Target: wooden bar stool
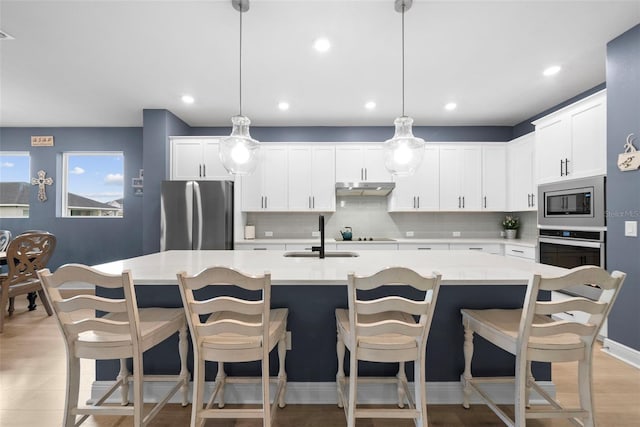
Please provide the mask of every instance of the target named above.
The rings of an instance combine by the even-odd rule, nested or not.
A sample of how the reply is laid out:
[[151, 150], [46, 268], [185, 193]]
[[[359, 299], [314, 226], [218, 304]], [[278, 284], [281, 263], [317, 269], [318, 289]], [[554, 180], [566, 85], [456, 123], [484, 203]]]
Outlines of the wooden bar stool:
[[[382, 270], [372, 276], [357, 276], [353, 273], [348, 274], [348, 310], [336, 309], [338, 371], [337, 376], [338, 406], [344, 407], [348, 427], [354, 427], [356, 418], [413, 418], [418, 426], [427, 426], [426, 381], [425, 371], [426, 353], [426, 345], [434, 309], [440, 285], [441, 276], [436, 274], [431, 277], [424, 277], [407, 268], [395, 267]], [[396, 383], [398, 394], [398, 407], [404, 408], [406, 399], [409, 407], [404, 409], [373, 408], [357, 408], [357, 384], [366, 382]], [[420, 300], [413, 300], [393, 295], [371, 300], [359, 299], [358, 291], [368, 291], [387, 285], [407, 285], [424, 292], [424, 298]], [[399, 369], [396, 377], [358, 377], [358, 360], [374, 362], [399, 362]], [[405, 365], [406, 361], [414, 361], [414, 386], [415, 400], [411, 395], [405, 373]], [[350, 372], [349, 377], [345, 379], [344, 366], [345, 347], [349, 349]], [[414, 316], [419, 316], [417, 322]]]
[[[63, 426], [68, 427], [78, 426], [91, 415], [106, 415], [133, 416], [134, 426], [146, 426], [178, 390], [182, 390], [182, 406], [188, 405], [188, 374], [186, 362], [188, 347], [186, 322], [183, 310], [178, 308], [138, 308], [130, 271], [126, 271], [121, 275], [107, 275], [89, 267], [77, 264], [69, 264], [59, 268], [54, 274], [47, 269], [38, 271], [45, 290], [51, 301], [66, 344], [68, 369], [67, 390]], [[80, 377], [80, 362], [82, 358], [95, 360], [120, 359], [120, 372], [114, 384], [92, 406], [82, 406], [78, 404]], [[175, 334], [179, 334], [179, 351], [181, 366], [180, 375], [144, 375], [143, 353]], [[89, 294], [79, 295], [66, 299], [61, 297], [59, 289], [64, 283], [83, 283], [115, 290], [122, 289], [124, 298], [106, 298]], [[171, 381], [174, 385], [145, 416], [143, 386], [145, 381]], [[121, 406], [109, 406], [103, 405], [118, 388], [121, 394]], [[133, 383], [133, 405], [129, 407], [129, 382]], [[133, 358], [133, 373], [128, 371], [127, 358]], [[101, 317], [96, 317], [98, 311], [107, 313]]]
[[[262, 418], [264, 427], [270, 426], [277, 405], [285, 407], [286, 377], [285, 366], [287, 315], [287, 308], [270, 309], [271, 278], [269, 273], [259, 276], [249, 276], [226, 267], [211, 267], [194, 276], [187, 276], [185, 272], [178, 273], [179, 286], [192, 338], [195, 359], [194, 366], [193, 403], [191, 421], [191, 426], [201, 426], [210, 418]], [[224, 393], [225, 384], [255, 382], [261, 384], [262, 396], [262, 409], [221, 409], [225, 406]], [[198, 299], [194, 293], [207, 288], [215, 292], [222, 286], [230, 286], [260, 293], [257, 300], [243, 299], [233, 296], [220, 296]], [[227, 377], [223, 363], [261, 361], [261, 377]], [[218, 370], [212, 395], [204, 408], [205, 361], [218, 361]], [[269, 353], [277, 346], [279, 361], [279, 377], [272, 379], [278, 387], [272, 404], [270, 398]], [[217, 397], [218, 409], [212, 409]]]
[[[569, 418], [575, 425], [594, 426], [595, 422], [592, 388], [592, 361], [593, 345], [603, 322], [609, 313], [624, 280], [626, 274], [616, 271], [610, 275], [602, 268], [591, 266], [582, 266], [574, 269], [564, 276], [549, 278], [534, 275], [529, 281], [523, 309], [511, 309], [461, 310], [465, 333], [464, 349], [465, 369], [461, 378], [464, 394], [464, 407], [468, 408], [470, 395], [474, 390], [506, 425], [524, 427], [527, 419], [540, 418]], [[578, 361], [578, 387], [580, 408], [565, 408], [538, 385], [531, 373], [531, 361], [548, 362], [559, 362]], [[474, 332], [500, 348], [515, 355], [515, 377], [472, 377], [471, 368]], [[501, 409], [482, 388], [481, 383], [515, 382], [515, 415], [514, 420]], [[604, 289], [598, 301], [577, 297], [561, 301], [538, 301], [539, 291], [557, 291], [585, 284], [592, 284]], [[588, 313], [587, 321], [554, 320], [551, 315], [568, 311]], [[533, 389], [549, 403], [550, 407], [540, 408], [528, 408], [530, 389]]]

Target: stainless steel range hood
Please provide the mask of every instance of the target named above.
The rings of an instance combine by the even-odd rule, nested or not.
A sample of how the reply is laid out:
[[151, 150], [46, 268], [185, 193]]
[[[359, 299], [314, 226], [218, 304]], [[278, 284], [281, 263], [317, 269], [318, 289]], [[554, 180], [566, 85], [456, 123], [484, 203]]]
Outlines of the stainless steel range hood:
[[395, 182], [338, 182], [336, 185], [336, 196], [387, 196], [395, 187]]

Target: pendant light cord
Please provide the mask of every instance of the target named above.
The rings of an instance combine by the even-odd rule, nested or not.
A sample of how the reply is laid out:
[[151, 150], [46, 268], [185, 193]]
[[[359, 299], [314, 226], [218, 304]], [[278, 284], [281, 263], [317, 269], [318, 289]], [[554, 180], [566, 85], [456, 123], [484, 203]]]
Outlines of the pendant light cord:
[[239, 48], [239, 115], [242, 116], [242, 14], [243, 16], [242, 8], [241, 4], [239, 13], [240, 17], [240, 21], [239, 29], [240, 27]]
[[402, 7], [402, 117], [406, 116], [405, 115], [405, 32], [404, 27], [405, 5], [403, 2]]

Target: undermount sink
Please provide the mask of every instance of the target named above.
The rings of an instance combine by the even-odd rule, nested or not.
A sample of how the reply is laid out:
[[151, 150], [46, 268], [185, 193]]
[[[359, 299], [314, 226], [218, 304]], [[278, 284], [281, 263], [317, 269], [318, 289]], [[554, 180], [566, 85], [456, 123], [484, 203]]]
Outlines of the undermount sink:
[[[319, 258], [319, 252], [298, 251], [294, 252], [286, 252], [283, 257], [290, 257], [313, 258]], [[334, 251], [330, 252], [326, 251], [325, 254], [325, 258], [342, 257], [348, 258], [351, 257], [359, 257], [358, 253], [352, 252], [340, 252]]]

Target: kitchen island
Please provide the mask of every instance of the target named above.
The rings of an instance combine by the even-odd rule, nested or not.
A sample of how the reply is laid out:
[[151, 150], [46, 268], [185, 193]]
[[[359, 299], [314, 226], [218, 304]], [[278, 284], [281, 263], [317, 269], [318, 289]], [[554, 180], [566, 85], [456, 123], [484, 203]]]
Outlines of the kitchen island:
[[[288, 329], [292, 335], [292, 349], [287, 353], [288, 398], [291, 403], [320, 403], [335, 402], [335, 377], [337, 366], [335, 349], [336, 337], [334, 309], [347, 306], [346, 280], [349, 272], [367, 275], [389, 266], [406, 266], [426, 276], [437, 270], [442, 276], [442, 284], [427, 345], [427, 373], [429, 401], [441, 403], [461, 402], [458, 380], [464, 366], [463, 337], [460, 308], [513, 308], [522, 306], [527, 282], [533, 274], [552, 276], [563, 274], [564, 269], [476, 251], [372, 251], [359, 251], [357, 257], [320, 259], [284, 257], [285, 251], [168, 251], [94, 266], [105, 273], [118, 274], [125, 270], [131, 270], [140, 306], [181, 307], [176, 275], [180, 271], [194, 274], [209, 266], [227, 266], [251, 274], [272, 273], [272, 307], [287, 307], [289, 311]], [[475, 342], [474, 375], [507, 375], [513, 373], [513, 357], [477, 338]], [[152, 372], [170, 372], [179, 368], [175, 341], [166, 343], [154, 353], [145, 355], [145, 368]], [[97, 381], [114, 379], [118, 369], [117, 362], [104, 361], [97, 364]], [[361, 368], [361, 375], [394, 374], [397, 366], [382, 364], [363, 364]], [[250, 363], [227, 367], [231, 375], [257, 374], [259, 365]], [[550, 367], [542, 364], [534, 367], [534, 375], [541, 380], [550, 380]], [[216, 371], [215, 364], [208, 364], [207, 378], [213, 380]], [[387, 399], [386, 391], [374, 391], [379, 398]], [[413, 290], [399, 286], [409, 296]], [[271, 365], [277, 369], [275, 356]], [[105, 290], [99, 289], [96, 293], [104, 295]]]

